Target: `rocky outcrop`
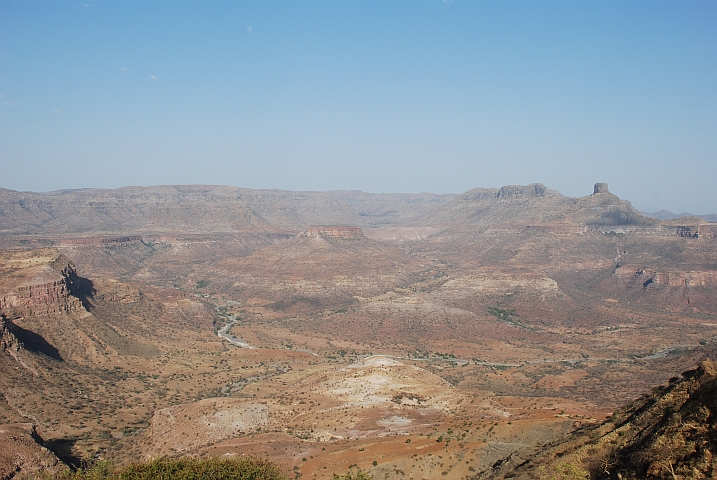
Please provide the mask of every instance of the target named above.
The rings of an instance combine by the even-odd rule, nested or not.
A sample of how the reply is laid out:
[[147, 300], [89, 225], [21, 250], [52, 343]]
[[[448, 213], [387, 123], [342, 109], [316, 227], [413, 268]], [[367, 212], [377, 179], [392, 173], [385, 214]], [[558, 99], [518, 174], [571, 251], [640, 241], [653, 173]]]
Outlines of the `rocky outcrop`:
[[13, 350], [18, 350], [20, 347], [20, 343], [15, 336], [11, 333], [7, 327], [6, 323], [6, 319], [4, 315], [0, 315], [0, 351]]
[[364, 237], [362, 230], [359, 226], [320, 225], [316, 225], [314, 226], [310, 226], [307, 230], [306, 235], [310, 237], [320, 237], [338, 239], [355, 239]]
[[659, 286], [682, 287], [689, 287], [713, 285], [717, 285], [717, 271], [699, 271], [681, 272], [677, 271], [667, 272], [662, 272], [644, 268], [637, 268], [633, 266], [623, 266], [616, 269], [615, 274], [618, 278], [629, 283], [633, 282], [641, 284], [645, 288], [649, 288]]
[[679, 225], [675, 227], [667, 227], [672, 228], [677, 235], [684, 238], [705, 239], [713, 238], [717, 237], [717, 224], [711, 223], [699, 223], [701, 224], [683, 225]]
[[51, 264], [35, 267], [31, 275], [18, 285], [12, 286], [5, 292], [0, 294], [0, 312], [10, 317], [33, 315], [47, 315], [59, 313], [68, 313], [82, 309], [81, 300], [71, 293], [77, 288], [78, 278], [74, 265], [66, 258], [60, 254]]
[[594, 187], [594, 191], [593, 194], [608, 193], [609, 193], [608, 184], [606, 183], [595, 183]]

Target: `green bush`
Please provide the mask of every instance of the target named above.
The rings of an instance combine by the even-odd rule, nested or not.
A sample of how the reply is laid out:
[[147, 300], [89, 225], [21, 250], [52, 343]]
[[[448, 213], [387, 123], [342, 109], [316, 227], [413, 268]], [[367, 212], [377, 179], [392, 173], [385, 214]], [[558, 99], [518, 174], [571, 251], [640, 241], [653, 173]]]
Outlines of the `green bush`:
[[110, 463], [99, 463], [87, 469], [83, 469], [56, 477], [60, 480], [201, 480], [287, 480], [281, 469], [272, 462], [251, 457], [240, 457], [242, 458], [224, 459], [210, 458], [206, 459], [194, 458], [168, 459], [164, 458], [142, 463], [135, 463], [121, 467], [116, 467]]

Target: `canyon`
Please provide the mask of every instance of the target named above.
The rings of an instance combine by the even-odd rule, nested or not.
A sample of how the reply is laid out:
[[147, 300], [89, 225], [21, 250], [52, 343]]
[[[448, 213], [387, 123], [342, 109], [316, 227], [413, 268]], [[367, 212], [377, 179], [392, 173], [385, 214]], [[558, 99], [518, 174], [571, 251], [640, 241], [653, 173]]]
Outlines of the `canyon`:
[[[33, 451], [26, 465], [1, 457], [8, 469], [3, 478], [106, 460], [119, 463], [165, 456], [260, 456], [276, 461], [293, 478], [328, 478], [359, 466], [375, 478], [456, 479], [503, 477], [546, 446], [600, 425], [617, 409], [716, 354], [717, 339], [717, 226], [694, 216], [662, 221], [644, 216], [599, 182], [587, 196], [572, 199], [540, 184], [474, 189], [458, 195], [297, 192], [194, 185], [30, 193], [0, 190], [0, 443], [18, 441]], [[518, 474], [537, 479], [539, 470], [525, 467]], [[247, 349], [226, 340], [227, 334], [253, 347]]]

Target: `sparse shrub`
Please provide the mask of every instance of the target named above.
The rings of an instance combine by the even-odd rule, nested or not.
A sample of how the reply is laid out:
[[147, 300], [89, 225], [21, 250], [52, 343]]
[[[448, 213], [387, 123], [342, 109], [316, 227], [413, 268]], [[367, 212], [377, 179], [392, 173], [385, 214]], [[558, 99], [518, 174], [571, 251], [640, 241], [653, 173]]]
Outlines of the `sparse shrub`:
[[514, 309], [502, 309], [498, 307], [489, 307], [488, 310], [489, 314], [499, 319], [499, 320], [503, 320], [509, 322], [514, 322], [514, 316], [516, 316], [516, 313]]
[[355, 471], [350, 467], [349, 471], [346, 474], [342, 475], [333, 474], [332, 480], [373, 480], [374, 477], [368, 472], [363, 470], [359, 468]]

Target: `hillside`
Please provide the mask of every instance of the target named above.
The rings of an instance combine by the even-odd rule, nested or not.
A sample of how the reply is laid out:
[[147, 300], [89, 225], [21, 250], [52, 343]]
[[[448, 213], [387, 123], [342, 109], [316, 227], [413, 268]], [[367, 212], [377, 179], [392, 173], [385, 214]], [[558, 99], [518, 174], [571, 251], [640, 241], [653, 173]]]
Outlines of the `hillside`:
[[515, 459], [483, 473], [482, 478], [542, 478], [570, 471], [578, 474], [574, 478], [588, 473], [591, 479], [621, 478], [626, 479], [663, 478], [680, 478], [691, 479], [714, 478], [717, 473], [717, 462], [714, 456], [717, 446], [717, 437], [715, 433], [717, 406], [717, 364], [712, 360], [705, 360], [697, 368], [685, 372], [679, 377], [671, 378], [668, 385], [654, 388], [651, 393], [625, 407], [619, 409], [604, 423], [578, 428], [565, 441], [552, 445], [541, 453], [511, 470], [507, 468]]
[[433, 211], [423, 222], [427, 224], [455, 225], [477, 227], [513, 227], [544, 224], [558, 228], [563, 227], [577, 231], [583, 226], [642, 226], [655, 225], [659, 222], [642, 215], [627, 202], [610, 193], [605, 185], [601, 187], [596, 186], [592, 195], [579, 198], [566, 197], [540, 184], [532, 184], [525, 186], [505, 186], [498, 189], [477, 188], [456, 196], [451, 202]]
[[0, 355], [0, 425], [18, 425], [70, 465], [108, 459], [118, 465], [156, 455], [257, 456], [270, 459], [295, 476], [328, 479], [359, 466], [377, 479], [432, 478], [460, 480], [516, 465], [579, 425], [586, 430], [626, 403], [705, 358], [717, 358], [717, 243], [714, 226], [696, 218], [662, 221], [646, 218], [600, 183], [585, 197], [569, 198], [538, 184], [474, 190], [453, 196], [343, 192], [287, 192], [204, 186], [138, 187], [39, 194], [3, 191], [0, 198], [0, 307], [7, 346]]
[[433, 208], [449, 202], [453, 195], [417, 194], [374, 194], [357, 191], [313, 192], [295, 192], [276, 190], [256, 190], [224, 186], [182, 186], [128, 187], [111, 190], [90, 189], [61, 191], [44, 193], [22, 192], [0, 189], [0, 234], [72, 234], [140, 232], [144, 233], [171, 232], [194, 233], [247, 231], [252, 232], [269, 229], [300, 231], [312, 224], [392, 225], [415, 220]]

